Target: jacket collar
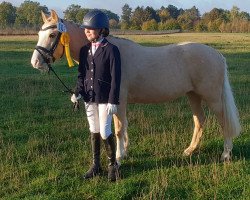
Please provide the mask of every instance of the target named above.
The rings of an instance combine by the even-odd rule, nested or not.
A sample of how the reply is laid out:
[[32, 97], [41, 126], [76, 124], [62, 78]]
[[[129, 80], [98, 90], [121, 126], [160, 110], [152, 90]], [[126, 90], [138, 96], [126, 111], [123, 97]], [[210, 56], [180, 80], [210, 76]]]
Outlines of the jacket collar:
[[108, 40], [107, 42], [106, 38], [104, 38], [101, 43], [101, 44], [97, 50], [96, 51], [93, 57], [94, 59], [100, 55], [104, 50], [104, 49], [108, 44]]

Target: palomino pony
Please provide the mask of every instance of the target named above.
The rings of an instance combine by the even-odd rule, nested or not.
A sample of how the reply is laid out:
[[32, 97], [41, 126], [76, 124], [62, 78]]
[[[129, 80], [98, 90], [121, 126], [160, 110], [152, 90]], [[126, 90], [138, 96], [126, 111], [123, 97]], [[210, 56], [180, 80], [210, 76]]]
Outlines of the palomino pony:
[[[192, 139], [189, 147], [184, 150], [184, 155], [189, 156], [196, 149], [202, 135], [205, 117], [201, 104], [203, 100], [214, 113], [218, 120], [223, 132], [224, 142], [224, 150], [221, 157], [222, 160], [229, 160], [233, 146], [232, 139], [240, 134], [240, 126], [238, 113], [230, 86], [227, 74], [227, 65], [224, 57], [214, 49], [205, 45], [194, 43], [186, 43], [170, 45], [159, 47], [144, 47], [129, 40], [109, 36], [107, 39], [118, 47], [121, 55], [122, 71], [122, 76], [120, 92], [120, 104], [118, 109], [118, 113], [114, 115], [115, 132], [117, 140], [117, 149], [116, 156], [119, 161], [126, 155], [128, 144], [126, 109], [128, 103], [160, 103], [172, 100], [184, 95], [188, 97], [192, 109], [194, 124], [194, 130]], [[52, 9], [50, 17], [42, 13], [44, 23], [39, 33], [39, 39], [31, 60], [33, 67], [42, 70], [48, 70], [48, 64], [53, 61], [61, 57], [64, 53], [64, 48], [58, 37], [59, 32], [56, 26], [59, 21], [62, 21]], [[80, 48], [88, 42], [83, 30], [76, 25], [65, 20], [63, 22], [70, 37], [70, 49], [72, 57], [75, 61], [79, 61], [79, 54]]]

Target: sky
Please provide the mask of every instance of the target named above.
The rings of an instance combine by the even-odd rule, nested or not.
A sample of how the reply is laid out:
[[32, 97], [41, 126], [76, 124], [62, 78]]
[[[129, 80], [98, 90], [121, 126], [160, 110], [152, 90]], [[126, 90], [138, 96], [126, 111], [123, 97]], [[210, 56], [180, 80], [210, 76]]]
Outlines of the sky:
[[[69, 5], [74, 4], [79, 5], [84, 8], [91, 8], [106, 9], [112, 11], [120, 16], [122, 13], [122, 8], [126, 2], [133, 9], [139, 6], [145, 6], [143, 7], [150, 6], [154, 8], [154, 9], [158, 9], [162, 6], [166, 7], [171, 4], [175, 6], [179, 9], [188, 9], [194, 6], [199, 9], [201, 15], [202, 13], [208, 12], [214, 8], [221, 8], [227, 10], [231, 10], [232, 6], [236, 6], [241, 10], [239, 11], [244, 11], [250, 13], [250, 0], [73, 0], [69, 1], [51, 0], [32, 0], [33, 2], [39, 2], [41, 6], [45, 5], [50, 9], [48, 10], [54, 9], [58, 13], [59, 17], [63, 18], [63, 12]], [[20, 6], [20, 4], [24, 2], [24, 0], [3, 0], [11, 3], [15, 6]], [[2, 0], [0, 2], [4, 2]]]

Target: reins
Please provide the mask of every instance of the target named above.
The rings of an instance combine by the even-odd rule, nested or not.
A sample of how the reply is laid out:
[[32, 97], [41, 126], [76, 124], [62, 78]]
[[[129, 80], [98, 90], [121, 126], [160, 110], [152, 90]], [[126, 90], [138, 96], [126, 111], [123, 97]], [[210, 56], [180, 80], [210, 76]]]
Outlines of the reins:
[[76, 94], [70, 89], [68, 89], [70, 88], [66, 86], [66, 85], [61, 79], [55, 71], [51, 66], [51, 64], [48, 64], [49, 71], [52, 71], [59, 81], [60, 83], [61, 81], [61, 83], [65, 88], [66, 90], [62, 92], [67, 92], [71, 94]]
[[[62, 85], [63, 85], [66, 90], [62, 92], [68, 92], [71, 94], [75, 94], [70, 88], [66, 86], [66, 85], [58, 75], [52, 67], [51, 64], [52, 63], [55, 61], [55, 57], [53, 55], [59, 43], [62, 32], [58, 31], [58, 34], [55, 41], [50, 49], [44, 48], [46, 47], [38, 46], [38, 44], [35, 48], [35, 50], [37, 50], [44, 60], [47, 65], [48, 65], [49, 71], [50, 72], [51, 70]], [[53, 29], [58, 28], [57, 25], [52, 25], [45, 28], [39, 30], [41, 31], [45, 31], [49, 29]], [[78, 100], [75, 104], [74, 102], [74, 109], [75, 111], [79, 109], [79, 107]], [[63, 21], [64, 20], [60, 19], [60, 22], [63, 23]], [[64, 54], [63, 52], [62, 56]]]

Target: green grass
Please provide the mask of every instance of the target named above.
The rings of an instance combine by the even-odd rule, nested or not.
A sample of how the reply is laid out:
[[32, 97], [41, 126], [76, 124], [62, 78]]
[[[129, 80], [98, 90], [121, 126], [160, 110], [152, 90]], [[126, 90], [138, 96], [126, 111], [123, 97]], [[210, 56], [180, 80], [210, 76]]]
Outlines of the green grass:
[[[31, 67], [30, 60], [37, 37], [4, 37], [0, 36], [0, 117], [0, 199], [7, 199], [168, 199], [250, 199], [250, 90], [250, 34], [193, 34], [185, 33], [160, 36], [125, 36], [143, 45], [156, 46], [186, 41], [193, 41], [207, 44], [219, 50], [227, 59], [230, 79], [239, 111], [243, 130], [241, 136], [234, 140], [233, 161], [229, 163], [220, 163], [219, 159], [223, 149], [223, 141], [218, 124], [212, 113], [206, 109], [207, 122], [201, 144], [192, 157], [182, 157], [182, 153], [191, 140], [193, 124], [191, 112], [185, 96], [171, 103], [152, 105], [130, 105], [128, 111], [130, 145], [128, 158], [121, 163], [122, 179], [115, 183], [107, 183], [107, 173], [90, 181], [81, 180], [81, 174], [87, 170], [91, 162], [90, 139], [86, 117], [82, 104], [80, 112], [73, 112], [69, 94], [61, 92], [63, 88], [53, 75], [42, 74]], [[78, 68], [68, 69], [65, 59], [55, 63], [55, 68], [67, 85], [74, 87]], [[106, 155], [102, 149], [102, 162], [104, 169], [107, 164]]]

